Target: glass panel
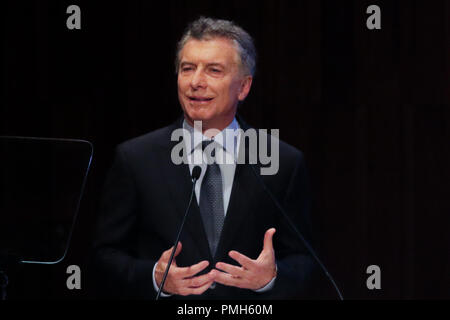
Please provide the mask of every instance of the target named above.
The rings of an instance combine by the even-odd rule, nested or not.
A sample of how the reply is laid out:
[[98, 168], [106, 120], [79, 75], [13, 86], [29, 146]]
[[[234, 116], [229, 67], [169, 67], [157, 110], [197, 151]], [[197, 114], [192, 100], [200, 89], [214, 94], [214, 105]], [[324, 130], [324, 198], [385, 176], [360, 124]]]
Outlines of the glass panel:
[[26, 263], [56, 263], [63, 259], [67, 251], [72, 231], [92, 158], [93, 150], [92, 144], [86, 141], [79, 140], [18, 137], [0, 137], [0, 255], [12, 257]]

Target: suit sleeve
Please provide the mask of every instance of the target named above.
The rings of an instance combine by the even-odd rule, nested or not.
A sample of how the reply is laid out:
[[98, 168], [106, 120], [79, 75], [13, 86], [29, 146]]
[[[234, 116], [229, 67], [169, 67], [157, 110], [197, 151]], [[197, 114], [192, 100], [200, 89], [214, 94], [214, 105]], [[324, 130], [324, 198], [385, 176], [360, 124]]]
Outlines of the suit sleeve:
[[116, 150], [115, 159], [106, 179], [100, 204], [100, 213], [95, 238], [93, 254], [93, 261], [98, 278], [97, 285], [102, 287], [99, 293], [122, 298], [154, 298], [155, 294], [152, 279], [152, 271], [156, 261], [148, 259], [136, 259], [135, 237], [138, 220], [138, 197], [133, 175], [127, 163], [126, 154], [119, 146]]
[[[313, 281], [316, 275], [317, 266], [313, 258], [305, 246], [292, 229], [285, 218], [280, 211], [279, 229], [276, 234], [274, 240], [277, 268], [278, 266], [277, 278], [268, 298], [279, 299], [288, 299], [311, 298]], [[282, 205], [291, 220], [309, 244], [313, 246], [313, 241], [310, 217], [311, 198], [307, 171], [303, 155], [300, 153], [291, 176]]]

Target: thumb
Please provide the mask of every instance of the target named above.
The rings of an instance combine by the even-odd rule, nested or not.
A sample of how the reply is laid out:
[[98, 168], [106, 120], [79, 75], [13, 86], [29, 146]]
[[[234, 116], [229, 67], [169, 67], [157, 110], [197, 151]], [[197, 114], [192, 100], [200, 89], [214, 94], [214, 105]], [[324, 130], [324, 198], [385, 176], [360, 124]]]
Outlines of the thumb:
[[276, 230], [275, 228], [271, 228], [267, 230], [264, 237], [263, 251], [273, 251], [273, 235], [275, 234]]
[[[162, 258], [166, 261], [164, 262], [168, 262], [170, 258], [172, 251], [174, 247], [172, 245], [172, 247], [165, 251], [164, 252]], [[174, 254], [174, 258], [180, 254], [182, 248], [182, 244], [183, 243], [179, 242], [176, 249]]]
[[180, 242], [178, 242], [177, 247], [174, 254], [174, 258], [178, 256], [182, 249], [182, 243]]

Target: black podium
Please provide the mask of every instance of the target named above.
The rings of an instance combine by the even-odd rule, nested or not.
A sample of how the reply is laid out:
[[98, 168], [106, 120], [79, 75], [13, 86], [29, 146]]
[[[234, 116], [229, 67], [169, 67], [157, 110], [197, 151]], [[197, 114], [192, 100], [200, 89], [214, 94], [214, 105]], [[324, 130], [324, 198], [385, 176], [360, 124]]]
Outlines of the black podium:
[[7, 271], [19, 263], [33, 264], [55, 264], [61, 262], [67, 254], [74, 224], [76, 220], [93, 155], [93, 147], [91, 143], [83, 140], [1, 136], [0, 141], [0, 289], [0, 298], [5, 299], [8, 282]]

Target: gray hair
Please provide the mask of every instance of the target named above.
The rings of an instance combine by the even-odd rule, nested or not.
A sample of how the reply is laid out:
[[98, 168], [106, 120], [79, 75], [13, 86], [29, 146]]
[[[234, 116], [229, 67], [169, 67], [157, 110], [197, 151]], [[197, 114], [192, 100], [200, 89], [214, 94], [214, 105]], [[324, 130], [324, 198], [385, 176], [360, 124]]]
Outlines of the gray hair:
[[180, 54], [185, 44], [191, 39], [202, 40], [210, 40], [217, 37], [227, 38], [233, 41], [238, 51], [242, 69], [246, 75], [254, 75], [256, 67], [256, 50], [251, 36], [244, 30], [233, 22], [231, 21], [201, 17], [189, 24], [182, 37], [178, 43], [175, 64], [176, 72], [178, 72], [180, 61]]

